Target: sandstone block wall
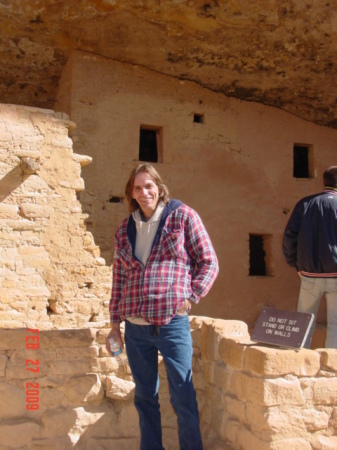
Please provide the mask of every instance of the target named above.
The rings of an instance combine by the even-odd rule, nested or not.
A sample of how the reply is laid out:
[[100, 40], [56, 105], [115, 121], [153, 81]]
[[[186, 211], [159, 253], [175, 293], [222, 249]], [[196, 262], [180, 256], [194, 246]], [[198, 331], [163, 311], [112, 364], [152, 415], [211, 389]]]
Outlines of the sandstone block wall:
[[[251, 341], [244, 322], [219, 320], [195, 316], [190, 319], [194, 347], [193, 373], [200, 413], [201, 427], [205, 450], [325, 450], [337, 447], [337, 350], [296, 350], [267, 348]], [[75, 448], [81, 450], [137, 450], [139, 446], [138, 416], [133, 405], [134, 384], [126, 360], [119, 362], [107, 355], [104, 345], [107, 329], [87, 328], [83, 329], [53, 330], [7, 329], [0, 330], [0, 422], [1, 450], [65, 450]], [[167, 450], [176, 450], [178, 446], [176, 418], [170, 404], [165, 368], [160, 359], [160, 397], [162, 416], [164, 445]]]
[[201, 356], [203, 363], [209, 413], [206, 427], [208, 435], [215, 434], [217, 438], [212, 448], [219, 450], [226, 447], [224, 443], [228, 442], [233, 449], [242, 450], [320, 450], [337, 448], [337, 395], [337, 351], [332, 349], [301, 350], [271, 348], [267, 346], [260, 346], [246, 338], [219, 337], [221, 333], [214, 324], [203, 324], [201, 331]]
[[[26, 329], [0, 330], [0, 359], [1, 363], [0, 386], [0, 449], [39, 449], [64, 450], [73, 448], [94, 450], [99, 449], [117, 448], [123, 450], [136, 449], [139, 442], [139, 434], [135, 410], [131, 402], [123, 400], [132, 389], [133, 383], [125, 364], [120, 364], [108, 355], [104, 347], [104, 337], [107, 332], [89, 328], [74, 330], [55, 330], [43, 331]], [[117, 379], [120, 387], [114, 394]]]
[[107, 311], [111, 281], [111, 270], [107, 266], [84, 223], [86, 217], [77, 196], [84, 188], [84, 182], [80, 175], [82, 167], [91, 162], [91, 158], [73, 153], [71, 140], [68, 135], [69, 128], [75, 126], [67, 116], [52, 111], [11, 105], [0, 105], [0, 327], [18, 327], [27, 326], [43, 328], [81, 326], [94, 321], [104, 324], [104, 315]]

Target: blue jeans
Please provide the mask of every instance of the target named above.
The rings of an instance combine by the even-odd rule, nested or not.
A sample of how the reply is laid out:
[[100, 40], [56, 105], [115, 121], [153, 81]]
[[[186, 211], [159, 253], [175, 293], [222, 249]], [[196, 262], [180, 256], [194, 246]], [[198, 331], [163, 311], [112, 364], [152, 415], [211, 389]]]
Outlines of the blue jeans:
[[199, 415], [195, 392], [192, 381], [192, 341], [188, 316], [175, 316], [169, 324], [160, 327], [159, 331], [152, 325], [147, 326], [133, 324], [127, 321], [125, 327], [125, 339], [127, 355], [134, 380], [136, 385], [134, 403], [139, 415], [139, 419], [141, 435], [141, 450], [163, 450], [160, 408], [158, 392], [159, 385], [158, 366], [158, 349], [163, 357], [166, 367], [172, 405], [178, 417], [179, 441], [181, 450], [202, 450], [202, 444], [199, 421]]
[[[302, 275], [301, 280], [301, 285], [298, 303], [298, 311], [301, 312], [313, 313], [317, 318], [317, 313], [322, 296], [325, 294], [327, 305], [327, 335], [325, 345], [326, 348], [337, 348], [337, 278], [317, 278], [307, 277]], [[304, 347], [309, 348], [314, 330], [316, 324], [314, 323], [306, 341]]]

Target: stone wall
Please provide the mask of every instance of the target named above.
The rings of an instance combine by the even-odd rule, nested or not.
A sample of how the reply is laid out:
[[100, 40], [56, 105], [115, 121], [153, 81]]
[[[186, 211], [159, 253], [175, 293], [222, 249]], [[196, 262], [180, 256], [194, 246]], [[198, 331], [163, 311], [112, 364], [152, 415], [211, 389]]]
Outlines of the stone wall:
[[[325, 450], [337, 447], [337, 350], [300, 350], [276, 349], [257, 345], [249, 339], [246, 325], [240, 322], [191, 317], [191, 323], [194, 351], [193, 362], [194, 380], [199, 404], [204, 450]], [[138, 416], [133, 405], [133, 381], [126, 361], [118, 362], [106, 354], [104, 339], [108, 331], [104, 329], [82, 329], [41, 331], [28, 329], [0, 330], [0, 420], [1, 450], [64, 450], [75, 448], [82, 450], [137, 450], [139, 446]], [[170, 404], [164, 366], [160, 361], [160, 395], [163, 425], [164, 445], [167, 450], [176, 450], [178, 446], [176, 419]]]
[[66, 115], [51, 111], [12, 105], [0, 105], [0, 327], [18, 327], [61, 328], [75, 326], [87, 326], [88, 322], [104, 322], [111, 285], [111, 271], [100, 256], [100, 250], [94, 243], [91, 233], [86, 230], [82, 208], [77, 196], [84, 188], [84, 182], [80, 175], [82, 167], [90, 163], [92, 158], [72, 153], [72, 140], [68, 137], [69, 128], [75, 126]]
[[239, 450], [325, 450], [337, 448], [337, 351], [332, 349], [307, 350], [279, 349], [266, 346], [260, 346], [246, 338], [236, 339], [221, 336], [221, 327], [216, 324], [203, 325], [201, 332], [201, 350], [209, 409], [208, 419], [203, 416], [211, 432], [217, 436], [218, 444], [210, 448], [219, 450], [225, 448], [224, 442], [230, 443], [233, 448]]

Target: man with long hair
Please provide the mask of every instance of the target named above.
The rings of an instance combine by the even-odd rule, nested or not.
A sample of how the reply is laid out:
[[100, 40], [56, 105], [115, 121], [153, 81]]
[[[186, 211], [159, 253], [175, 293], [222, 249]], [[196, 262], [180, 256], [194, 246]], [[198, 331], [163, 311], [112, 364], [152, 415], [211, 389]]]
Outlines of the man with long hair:
[[149, 164], [141, 164], [132, 171], [126, 185], [125, 193], [131, 215], [124, 220], [116, 232], [113, 266], [113, 282], [110, 306], [111, 330], [107, 338], [107, 350], [111, 336], [123, 348], [123, 343], [120, 331], [120, 323], [125, 320], [125, 343], [129, 363], [136, 386], [134, 401], [139, 417], [141, 436], [141, 450], [163, 450], [160, 408], [158, 394], [159, 379], [158, 374], [158, 350], [162, 355], [167, 371], [172, 404], [178, 418], [180, 450], [202, 450], [197, 400], [192, 380], [192, 341], [188, 316], [191, 306], [207, 294], [218, 274], [218, 261], [207, 232], [198, 214], [180, 201], [169, 199], [169, 190], [154, 167]]

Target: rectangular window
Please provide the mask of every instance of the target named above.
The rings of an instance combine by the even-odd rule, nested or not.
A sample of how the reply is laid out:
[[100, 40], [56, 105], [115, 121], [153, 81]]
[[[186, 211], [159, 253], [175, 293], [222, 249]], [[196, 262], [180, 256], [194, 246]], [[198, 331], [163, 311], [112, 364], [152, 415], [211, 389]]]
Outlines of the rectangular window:
[[141, 125], [140, 129], [139, 148], [139, 161], [150, 162], [162, 162], [162, 128], [160, 127], [149, 126]]
[[196, 112], [193, 116], [193, 122], [196, 123], [202, 123], [200, 124], [204, 123], [204, 115], [202, 114], [196, 114]]
[[293, 178], [313, 178], [314, 174], [313, 161], [313, 153], [312, 146], [303, 144], [294, 144], [293, 151]]
[[249, 234], [249, 276], [272, 276], [271, 265], [271, 235], [267, 235]]

